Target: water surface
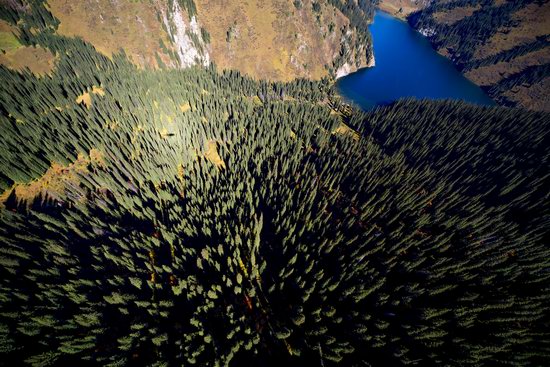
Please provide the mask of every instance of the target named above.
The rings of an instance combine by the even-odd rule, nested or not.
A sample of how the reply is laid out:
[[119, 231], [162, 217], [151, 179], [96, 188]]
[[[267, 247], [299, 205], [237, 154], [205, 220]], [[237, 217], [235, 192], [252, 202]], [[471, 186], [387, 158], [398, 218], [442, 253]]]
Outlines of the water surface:
[[339, 92], [345, 99], [358, 105], [364, 109], [369, 109], [377, 105], [388, 104], [400, 98], [457, 99], [482, 105], [493, 105], [494, 103], [481, 89], [462, 75], [449, 60], [438, 54], [431, 46], [428, 40], [405, 22], [381, 11], [377, 11], [374, 18], [374, 23], [369, 27], [373, 38], [376, 67], [362, 69], [338, 80], [337, 85]]

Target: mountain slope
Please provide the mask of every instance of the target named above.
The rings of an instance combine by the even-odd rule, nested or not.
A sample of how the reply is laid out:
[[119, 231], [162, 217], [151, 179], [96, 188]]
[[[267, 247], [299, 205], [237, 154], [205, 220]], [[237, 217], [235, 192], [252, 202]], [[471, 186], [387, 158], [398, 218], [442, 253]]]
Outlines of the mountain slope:
[[550, 1], [522, 0], [518, 1], [494, 0], [473, 1], [469, 0], [434, 1], [427, 7], [409, 16], [410, 24], [426, 35], [441, 54], [450, 58], [467, 77], [487, 91], [490, 96], [502, 105], [519, 106], [537, 110], [550, 110], [550, 21]]
[[[10, 48], [10, 39], [19, 34], [18, 28], [26, 25], [17, 21], [31, 14], [45, 14], [44, 8], [52, 14], [44, 16], [49, 19], [48, 30], [67, 37], [78, 37], [90, 43], [102, 54], [111, 57], [122, 49], [133, 63], [141, 67], [166, 68], [183, 68], [195, 65], [208, 65], [212, 61], [221, 68], [234, 69], [256, 78], [284, 81], [300, 78], [319, 79], [328, 75], [342, 76], [370, 63], [372, 58], [369, 33], [366, 26], [358, 27], [350, 24], [350, 19], [337, 7], [368, 20], [370, 15], [362, 9], [372, 9], [370, 2], [361, 5], [346, 5], [336, 0], [325, 1], [311, 0], [228, 1], [196, 0], [157, 0], [143, 1], [121, 0], [76, 1], [65, 0], [51, 0], [47, 2], [30, 0], [9, 0], [2, 5], [9, 12], [12, 25], [3, 25], [0, 31], [7, 36], [0, 38], [0, 49]], [[4, 65], [13, 66], [12, 58], [8, 55], [0, 58]], [[25, 65], [33, 69], [44, 70], [36, 65], [37, 61], [30, 60]]]
[[[349, 19], [338, 10], [326, 2], [306, 0], [298, 1], [284, 0], [250, 0], [245, 2], [210, 0], [197, 0], [198, 18], [204, 23], [211, 36], [211, 51], [214, 62], [223, 69], [237, 69], [249, 75], [276, 80], [289, 80], [298, 77], [305, 77], [317, 79], [327, 75], [329, 71], [336, 73], [347, 61], [350, 65], [348, 72], [367, 65], [367, 47], [359, 41], [357, 33], [350, 25]], [[337, 59], [341, 53], [346, 53], [345, 48], [351, 48], [351, 52], [339, 64]]]
[[144, 67], [160, 67], [165, 65], [170, 68], [187, 67], [197, 64], [208, 65], [209, 59], [207, 47], [198, 21], [192, 9], [184, 7], [185, 2], [157, 0], [150, 1], [108, 0], [88, 1], [48, 0], [47, 7], [60, 22], [55, 33], [66, 36], [79, 37], [91, 43], [101, 53], [110, 57], [122, 48], [134, 64]]

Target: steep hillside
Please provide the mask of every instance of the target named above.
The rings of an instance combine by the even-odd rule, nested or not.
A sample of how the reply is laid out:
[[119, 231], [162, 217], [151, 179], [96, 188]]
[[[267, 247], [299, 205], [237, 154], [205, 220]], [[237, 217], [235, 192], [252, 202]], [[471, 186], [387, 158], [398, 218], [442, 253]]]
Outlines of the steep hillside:
[[100, 52], [110, 57], [122, 48], [135, 64], [142, 67], [187, 67], [198, 64], [209, 65], [209, 55], [207, 47], [207, 39], [198, 21], [191, 1], [156, 0], [146, 1], [116, 0], [82, 1], [62, 0], [49, 0], [47, 4], [50, 11], [60, 22], [56, 31], [60, 35], [80, 37], [89, 42]]
[[[330, 75], [341, 76], [369, 64], [372, 58], [369, 33], [366, 26], [350, 25], [350, 16], [370, 20], [372, 5], [368, 1], [361, 5], [345, 5], [338, 0], [321, 1], [307, 0], [234, 1], [190, 0], [151, 0], [147, 1], [115, 0], [82, 1], [58, 0], [41, 1], [33, 0], [12, 0], [3, 2], [6, 12], [14, 14], [2, 16], [12, 21], [0, 23], [0, 47], [3, 51], [0, 62], [8, 67], [20, 69], [26, 66], [38, 73], [50, 72], [54, 62], [39, 61], [46, 50], [31, 50], [32, 45], [17, 51], [19, 28], [27, 26], [23, 20], [31, 14], [45, 13], [44, 8], [51, 12], [48, 30], [67, 37], [79, 37], [90, 43], [102, 54], [111, 57], [122, 49], [134, 64], [140, 67], [165, 68], [183, 68], [195, 65], [207, 65], [212, 61], [221, 68], [235, 69], [253, 77], [284, 81], [302, 77], [317, 79]], [[29, 33], [38, 31], [28, 26]]]
[[456, 1], [435, 1], [427, 7], [409, 17], [410, 23], [429, 38], [440, 53], [450, 58], [468, 78], [486, 90], [490, 96], [501, 104], [511, 106], [521, 106], [536, 110], [550, 110], [550, 49], [550, 2], [530, 0], [486, 0], [480, 1], [458, 0]]
[[305, 77], [319, 79], [330, 72], [341, 75], [356, 70], [359, 66], [367, 66], [367, 45], [363, 43], [347, 17], [339, 10], [324, 1], [303, 0], [299, 1], [285, 0], [251, 0], [244, 2], [237, 1], [197, 0], [198, 16], [211, 36], [211, 46], [212, 58], [219, 67], [230, 69], [237, 69], [249, 75], [277, 80], [288, 80], [298, 77]]

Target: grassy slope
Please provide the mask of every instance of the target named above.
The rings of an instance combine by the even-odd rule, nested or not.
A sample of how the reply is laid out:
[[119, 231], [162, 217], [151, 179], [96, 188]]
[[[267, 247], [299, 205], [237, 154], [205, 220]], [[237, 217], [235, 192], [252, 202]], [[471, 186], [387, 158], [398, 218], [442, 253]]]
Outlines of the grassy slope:
[[50, 0], [48, 4], [51, 12], [61, 22], [57, 32], [62, 35], [71, 37], [75, 36], [80, 37], [94, 45], [97, 50], [107, 56], [111, 56], [122, 48], [134, 63], [139, 66], [148, 66], [157, 67], [158, 63], [156, 57], [156, 53], [166, 65], [175, 66], [175, 64], [160, 46], [160, 40], [169, 48], [171, 44], [167, 33], [163, 28], [160, 20], [157, 16], [158, 10], [154, 2], [122, 0], [118, 1], [100, 0], [96, 2], [61, 0]]
[[[320, 15], [312, 10], [312, 0], [304, 0], [301, 10], [295, 7], [292, 0], [278, 0], [262, 1], [256, 0], [240, 1], [196, 0], [199, 21], [210, 34], [211, 43], [209, 49], [213, 61], [221, 68], [236, 69], [256, 78], [287, 81], [299, 77], [318, 79], [329, 74], [328, 69], [340, 51], [342, 36], [350, 22], [341, 12], [331, 6], [322, 3]], [[136, 65], [158, 67], [157, 54], [168, 67], [178, 66], [160, 45], [160, 40], [173, 52], [173, 47], [160, 17], [160, 8], [167, 9], [168, 0], [142, 1], [120, 0], [116, 1], [102, 0], [95, 2], [75, 2], [67, 0], [49, 0], [49, 9], [61, 22], [58, 29], [58, 34], [80, 37], [94, 45], [98, 51], [110, 57], [122, 47]], [[226, 34], [231, 30], [229, 41]], [[333, 30], [329, 30], [331, 23]]]
[[[321, 10], [320, 21], [316, 19], [317, 14], [312, 9], [312, 0], [304, 0], [301, 9], [297, 9], [291, 0], [273, 0], [269, 1], [251, 0], [241, 2], [210, 0], [197, 1], [199, 17], [212, 36], [212, 58], [222, 68], [237, 69], [249, 75], [276, 80], [288, 80], [298, 77], [306, 77], [317, 79], [328, 74], [325, 65], [330, 66], [340, 49], [340, 43], [342, 36], [341, 27], [350, 23], [338, 10], [323, 4]], [[331, 33], [328, 28], [332, 22], [335, 29]]]
[[477, 48], [474, 56], [478, 59], [493, 55], [499, 51], [510, 49], [517, 45], [534, 41], [539, 36], [550, 35], [550, 3], [546, 2], [540, 5], [535, 3], [528, 5], [516, 12], [512, 16], [512, 25], [500, 27], [495, 35], [489, 39], [489, 41], [481, 45]]

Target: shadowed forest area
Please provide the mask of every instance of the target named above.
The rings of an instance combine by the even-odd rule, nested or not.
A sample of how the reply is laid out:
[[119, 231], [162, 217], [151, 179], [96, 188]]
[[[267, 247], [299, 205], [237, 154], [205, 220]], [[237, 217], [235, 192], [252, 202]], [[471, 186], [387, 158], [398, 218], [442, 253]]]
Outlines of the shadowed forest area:
[[[254, 80], [235, 71], [219, 71], [214, 65], [177, 70], [154, 70], [136, 67], [122, 51], [107, 58], [81, 39], [61, 36], [52, 31], [55, 18], [42, 6], [25, 15], [19, 42], [45, 47], [57, 56], [53, 72], [42, 75], [0, 67], [0, 366], [85, 366], [396, 366], [487, 365], [543, 366], [550, 357], [550, 331], [549, 114], [502, 107], [481, 107], [450, 101], [404, 100], [363, 113], [341, 102], [328, 79], [316, 81], [301, 79], [286, 83]], [[1, 12], [7, 22], [20, 22], [20, 12]]]

